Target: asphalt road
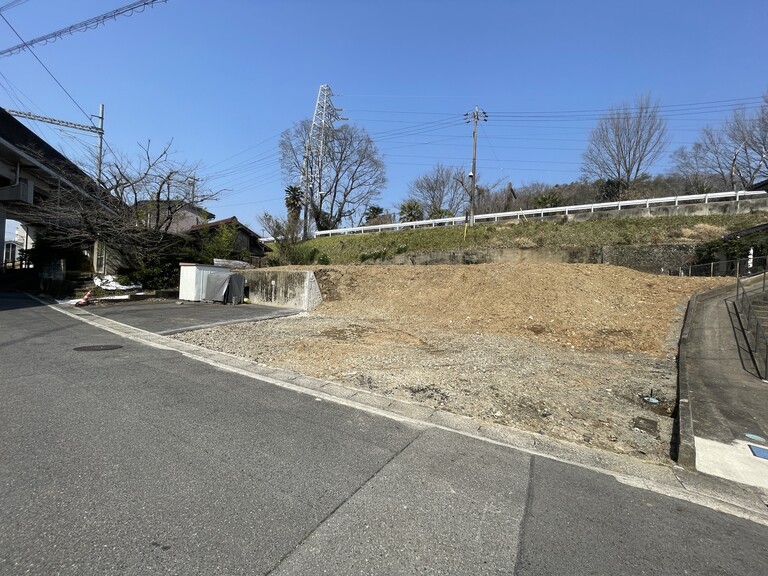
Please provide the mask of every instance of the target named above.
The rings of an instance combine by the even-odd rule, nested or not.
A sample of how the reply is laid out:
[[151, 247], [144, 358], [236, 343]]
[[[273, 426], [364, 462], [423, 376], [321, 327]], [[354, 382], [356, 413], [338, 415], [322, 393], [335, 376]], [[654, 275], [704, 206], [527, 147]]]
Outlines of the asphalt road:
[[295, 392], [101, 330], [17, 295], [1, 294], [0, 307], [0, 574], [406, 574], [706, 574], [763, 575], [768, 564], [768, 527], [681, 500], [619, 483], [611, 476], [418, 423], [389, 418]]

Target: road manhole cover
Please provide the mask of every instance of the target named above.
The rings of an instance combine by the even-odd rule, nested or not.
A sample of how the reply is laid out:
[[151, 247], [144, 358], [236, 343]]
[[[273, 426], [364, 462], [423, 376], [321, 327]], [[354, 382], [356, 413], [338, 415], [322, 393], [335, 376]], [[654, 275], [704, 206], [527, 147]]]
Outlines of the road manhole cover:
[[83, 346], [74, 348], [74, 351], [84, 352], [106, 351], [119, 349], [124, 346], [119, 345], [106, 344], [102, 345], [95, 345]]

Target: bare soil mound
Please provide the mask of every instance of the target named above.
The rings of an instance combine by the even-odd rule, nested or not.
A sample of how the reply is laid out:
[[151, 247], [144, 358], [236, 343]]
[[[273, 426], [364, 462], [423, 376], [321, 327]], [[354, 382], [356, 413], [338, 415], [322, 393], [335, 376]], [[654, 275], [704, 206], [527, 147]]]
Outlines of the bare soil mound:
[[678, 323], [682, 310], [692, 293], [722, 284], [722, 279], [684, 278], [644, 274], [624, 268], [598, 265], [560, 264], [512, 265], [489, 264], [470, 266], [354, 266], [317, 269], [316, 274], [325, 302], [318, 312], [325, 315], [346, 316], [352, 315], [370, 320], [404, 321], [450, 332], [519, 336], [540, 343], [558, 345], [580, 350], [599, 351], [641, 352], [662, 357], [669, 351], [669, 329]]
[[[177, 335], [179, 339], [242, 356], [270, 365], [420, 403], [490, 422], [504, 424], [659, 462], [667, 462], [676, 389], [676, 347], [685, 307], [691, 295], [723, 284], [728, 280], [648, 275], [619, 267], [536, 263], [528, 265], [493, 264], [468, 266], [333, 266], [314, 269], [325, 301], [318, 309], [305, 316], [220, 327]], [[642, 399], [651, 395], [659, 402], [651, 404]]]

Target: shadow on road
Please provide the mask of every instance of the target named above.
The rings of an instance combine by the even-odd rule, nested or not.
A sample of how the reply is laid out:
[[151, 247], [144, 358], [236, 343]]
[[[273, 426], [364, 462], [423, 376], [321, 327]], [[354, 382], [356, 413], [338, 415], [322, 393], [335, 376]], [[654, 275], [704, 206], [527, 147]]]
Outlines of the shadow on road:
[[19, 309], [36, 307], [45, 305], [40, 302], [30, 297], [23, 293], [0, 288], [0, 312]]

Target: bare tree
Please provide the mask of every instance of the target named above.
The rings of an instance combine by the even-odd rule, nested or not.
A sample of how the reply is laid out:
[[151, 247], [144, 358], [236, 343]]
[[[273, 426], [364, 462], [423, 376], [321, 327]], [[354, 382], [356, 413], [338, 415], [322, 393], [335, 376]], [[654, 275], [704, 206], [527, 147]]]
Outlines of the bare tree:
[[611, 109], [608, 114], [600, 119], [590, 135], [588, 147], [583, 157], [582, 174], [595, 179], [611, 180], [617, 182], [620, 191], [629, 189], [634, 181], [664, 153], [667, 142], [666, 122], [659, 112], [659, 103], [652, 103], [648, 95], [644, 95], [631, 107], [627, 104]]
[[267, 232], [271, 235], [278, 249], [277, 256], [281, 264], [297, 264], [301, 262], [302, 258], [302, 251], [300, 247], [301, 239], [301, 224], [299, 220], [290, 216], [284, 219], [272, 215], [267, 212], [258, 217], [259, 221]]
[[676, 150], [672, 156], [676, 166], [677, 172], [683, 179], [685, 183], [685, 192], [691, 194], [707, 193], [713, 190], [715, 181], [718, 186], [722, 182], [727, 182], [728, 169], [722, 172], [718, 169], [716, 177], [712, 172], [709, 165], [709, 160], [705, 144], [701, 142], [696, 142], [690, 148], [682, 147]]
[[755, 114], [750, 114], [744, 110], [737, 110], [726, 124], [724, 132], [727, 140], [732, 150], [731, 173], [734, 188], [746, 189], [750, 187], [758, 181], [768, 177], [768, 91], [763, 98], [763, 104]]
[[[314, 194], [310, 201], [311, 214], [318, 229], [335, 228], [345, 221], [351, 224], [359, 224], [363, 220], [366, 207], [377, 198], [386, 183], [385, 168], [379, 152], [373, 141], [364, 130], [350, 124], [344, 124], [337, 128], [325, 130], [321, 168], [320, 173], [311, 175], [314, 183]], [[284, 131], [281, 136], [279, 145], [282, 171], [285, 179], [290, 182], [303, 181], [307, 165], [305, 159], [307, 154], [306, 145], [311, 125], [308, 119], [295, 125], [293, 129]]]
[[152, 152], [148, 142], [136, 159], [114, 159], [104, 166], [102, 186], [83, 179], [79, 186], [92, 192], [88, 196], [66, 188], [50, 192], [29, 215], [30, 224], [38, 224], [48, 231], [47, 240], [51, 245], [63, 248], [74, 247], [100, 241], [107, 245], [125, 267], [139, 267], [148, 260], [177, 250], [185, 241], [173, 233], [172, 224], [184, 209], [200, 206], [202, 202], [215, 199], [219, 194], [208, 189], [196, 175], [196, 167], [171, 159], [170, 142], [157, 153]]
[[408, 185], [409, 195], [408, 200], [415, 200], [420, 204], [429, 218], [435, 218], [458, 215], [464, 212], [468, 204], [467, 192], [462, 184], [465, 170], [459, 167], [447, 167], [438, 163], [431, 171], [418, 177]]
[[[509, 211], [513, 209], [513, 205], [516, 194], [512, 187], [511, 183], [507, 183], [505, 187], [502, 180], [497, 180], [488, 184], [484, 184], [480, 174], [476, 179], [475, 194], [475, 214], [484, 214]], [[466, 193], [469, 200], [471, 191], [471, 185], [469, 177], [462, 175], [462, 186]]]
[[172, 157], [170, 150], [171, 142], [167, 143], [159, 152], [153, 152], [149, 142], [145, 145], [140, 145], [141, 155], [135, 160], [120, 160], [109, 163], [104, 170], [103, 186], [108, 194], [116, 199], [126, 212], [125, 216], [128, 221], [161, 233], [168, 233], [181, 212], [217, 198], [219, 193], [207, 188], [202, 180], [197, 177], [197, 166], [175, 161]]
[[691, 182], [708, 182], [714, 179], [716, 184], [726, 190], [745, 189], [768, 177], [768, 92], [763, 96], [763, 104], [752, 115], [743, 109], [736, 110], [720, 129], [709, 127], [703, 129], [697, 142], [688, 148], [684, 147], [676, 151], [674, 155], [678, 172]]

